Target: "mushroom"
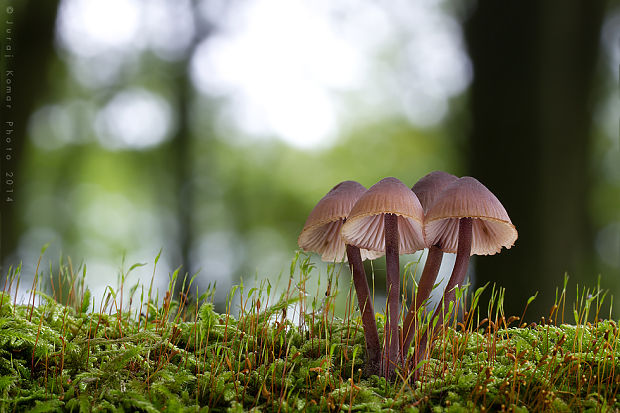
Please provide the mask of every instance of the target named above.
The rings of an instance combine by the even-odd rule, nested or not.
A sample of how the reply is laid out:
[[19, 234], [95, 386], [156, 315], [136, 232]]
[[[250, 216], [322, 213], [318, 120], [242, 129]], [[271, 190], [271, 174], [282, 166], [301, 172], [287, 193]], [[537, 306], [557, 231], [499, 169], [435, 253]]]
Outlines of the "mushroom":
[[[412, 339], [413, 339], [417, 328], [417, 314], [420, 307], [428, 298], [432, 290], [440, 268], [443, 256], [443, 251], [437, 244], [428, 244], [428, 253], [425, 265], [418, 285], [416, 294], [409, 307], [409, 310], [403, 324], [403, 353], [406, 354]], [[411, 189], [416, 194], [426, 214], [431, 207], [445, 188], [459, 178], [444, 171], [434, 171], [422, 177]]]
[[[438, 246], [445, 252], [457, 254], [452, 274], [445, 289], [443, 297], [434, 315], [438, 320], [435, 327], [443, 325], [443, 317], [450, 302], [455, 300], [455, 286], [461, 286], [466, 275], [471, 255], [492, 255], [501, 251], [502, 247], [511, 248], [518, 237], [517, 231], [504, 208], [497, 198], [482, 184], [473, 177], [462, 177], [447, 186], [427, 213], [425, 218], [424, 233], [429, 244]], [[418, 347], [423, 350], [428, 340], [429, 333], [432, 341], [433, 333], [427, 330]]]
[[311, 212], [298, 239], [298, 245], [305, 251], [315, 252], [321, 255], [322, 261], [333, 262], [348, 261], [350, 265], [361, 314], [366, 343], [368, 362], [366, 367], [368, 374], [378, 374], [379, 370], [381, 348], [376, 325], [375, 315], [365, 271], [363, 265], [363, 260], [378, 258], [384, 254], [380, 252], [367, 250], [345, 244], [340, 233], [341, 227], [354, 204], [367, 189], [356, 181], [344, 181], [332, 188], [317, 204]]
[[398, 363], [400, 346], [398, 324], [400, 313], [400, 286], [399, 253], [412, 253], [425, 247], [422, 229], [423, 219], [423, 209], [415, 194], [398, 179], [390, 177], [381, 180], [364, 193], [353, 207], [342, 228], [342, 236], [347, 244], [375, 251], [384, 251], [386, 255], [387, 290], [388, 294], [384, 356], [381, 361], [381, 370], [386, 378], [391, 378]]

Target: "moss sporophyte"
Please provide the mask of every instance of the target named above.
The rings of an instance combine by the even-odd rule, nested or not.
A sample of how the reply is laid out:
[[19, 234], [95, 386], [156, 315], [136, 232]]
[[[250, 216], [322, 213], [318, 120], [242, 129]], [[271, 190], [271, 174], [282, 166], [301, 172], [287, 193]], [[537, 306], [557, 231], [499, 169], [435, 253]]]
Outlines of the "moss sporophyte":
[[[606, 295], [600, 288], [582, 290], [572, 309], [571, 325], [564, 322], [566, 283], [559, 293], [548, 317], [537, 324], [519, 327], [519, 317], [504, 318], [502, 309], [503, 289], [481, 288], [471, 293], [464, 289], [457, 289], [455, 304], [463, 309], [463, 319], [445, 318], [444, 328], [438, 329], [427, 359], [418, 366], [420, 373], [416, 381], [406, 367], [398, 368], [393, 382], [377, 375], [365, 376], [363, 368], [368, 361], [361, 317], [355, 316], [352, 288], [349, 284], [345, 317], [335, 316], [339, 265], [328, 265], [327, 290], [310, 297], [304, 290], [306, 280], [324, 278], [308, 256], [298, 253], [293, 260], [287, 289], [277, 296], [266, 281], [247, 291], [241, 284], [232, 290], [223, 313], [215, 312], [211, 287], [200, 297], [187, 286], [177, 298], [171, 295], [179, 273], [173, 273], [165, 299], [158, 301], [146, 292], [136, 295], [142, 288], [129, 288], [128, 303], [121, 312], [119, 289], [108, 288], [95, 309], [94, 301], [69, 265], [60, 265], [46, 294], [40, 291], [20, 305], [15, 291], [22, 275], [19, 269], [8, 274], [0, 300], [0, 411], [71, 412], [106, 411], [171, 412], [403, 411], [614, 411], [620, 408], [617, 398], [620, 381], [619, 329], [615, 321], [601, 320]], [[384, 341], [385, 320], [379, 316], [376, 321], [380, 343]], [[490, 305], [483, 310], [478, 305], [483, 294], [490, 295]]]

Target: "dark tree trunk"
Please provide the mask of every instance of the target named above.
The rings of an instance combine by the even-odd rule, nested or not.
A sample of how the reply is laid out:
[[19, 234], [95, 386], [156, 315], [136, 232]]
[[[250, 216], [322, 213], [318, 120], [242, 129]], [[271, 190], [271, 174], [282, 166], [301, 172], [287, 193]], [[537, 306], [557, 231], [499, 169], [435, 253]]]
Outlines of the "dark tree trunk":
[[[11, 259], [16, 250], [20, 235], [23, 227], [19, 210], [24, 208], [23, 201], [20, 197], [20, 190], [24, 152], [26, 145], [28, 120], [31, 114], [41, 102], [45, 93], [49, 89], [50, 75], [50, 67], [55, 58], [54, 42], [58, 0], [39, 2], [13, 2], [12, 14], [3, 8], [5, 19], [2, 46], [3, 76], [2, 123], [3, 129], [1, 162], [2, 190], [2, 198], [0, 205], [0, 278], [5, 277], [8, 266], [18, 263]], [[12, 179], [12, 185], [7, 185], [6, 176]], [[10, 94], [5, 88], [10, 78]], [[10, 96], [11, 100], [9, 108], [5, 99]], [[10, 193], [12, 201], [6, 200]], [[10, 46], [11, 51], [7, 52], [6, 46]], [[8, 129], [13, 129], [8, 136]], [[13, 122], [11, 126], [5, 122]], [[12, 189], [12, 193], [5, 192]]]
[[[177, 212], [177, 238], [180, 263], [182, 268], [175, 286], [175, 296], [176, 298], [183, 288], [187, 292], [192, 273], [199, 270], [191, 260], [191, 253], [195, 235], [193, 230], [194, 204], [195, 200], [194, 193], [196, 191], [194, 169], [195, 158], [191, 127], [191, 114], [194, 95], [194, 89], [190, 77], [189, 70], [191, 58], [197, 45], [211, 35], [212, 28], [209, 24], [198, 17], [197, 2], [193, 0], [191, 3], [196, 31], [184, 59], [179, 62], [175, 71], [177, 75], [174, 80], [176, 93], [176, 111], [178, 127], [171, 143], [172, 150], [170, 154], [172, 163], [175, 189]], [[204, 174], [207, 169], [203, 165], [200, 169]], [[183, 287], [185, 275], [187, 275], [185, 288]]]
[[496, 256], [478, 258], [475, 265], [476, 286], [495, 282], [508, 289], [510, 300], [505, 301], [506, 315], [520, 315], [528, 297], [538, 291], [542, 294], [527, 310], [530, 318], [546, 315], [553, 304], [555, 287], [561, 288], [565, 271], [574, 281], [591, 284], [594, 271], [591, 265], [593, 251], [587, 210], [588, 206], [590, 132], [592, 109], [590, 97], [598, 52], [600, 31], [605, 2], [585, 0], [571, 2], [510, 0], [501, 2], [480, 1], [466, 25], [466, 40], [475, 71], [471, 94], [472, 122], [469, 172], [494, 192], [503, 203], [520, 233], [515, 247]]
[[[176, 82], [177, 90], [177, 111], [178, 129], [172, 143], [173, 147], [172, 155], [174, 168], [177, 211], [178, 245], [182, 268], [180, 272], [180, 278], [175, 286], [176, 293], [183, 289], [184, 275], [192, 271], [192, 264], [190, 260], [190, 252], [193, 240], [192, 227], [193, 205], [194, 200], [193, 193], [194, 187], [192, 183], [193, 175], [193, 165], [192, 144], [189, 125], [189, 113], [191, 105], [192, 86], [187, 74], [188, 61], [184, 61]], [[189, 283], [190, 275], [187, 280]], [[184, 289], [187, 291], [187, 285]]]

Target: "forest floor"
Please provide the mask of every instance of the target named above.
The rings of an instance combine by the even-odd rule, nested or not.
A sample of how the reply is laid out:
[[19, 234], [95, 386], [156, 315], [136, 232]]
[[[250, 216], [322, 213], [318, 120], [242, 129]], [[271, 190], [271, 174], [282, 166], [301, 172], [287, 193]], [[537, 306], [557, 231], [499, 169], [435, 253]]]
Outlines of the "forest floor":
[[[172, 275], [169, 291], [158, 301], [150, 289], [107, 289], [96, 311], [89, 290], [69, 266], [61, 266], [56, 285], [52, 280], [49, 295], [39, 291], [35, 280], [28, 303], [18, 304], [14, 293], [20, 272], [9, 274], [0, 301], [0, 412], [29, 411], [207, 412], [370, 411], [440, 412], [499, 411], [619, 411], [620, 403], [617, 399], [620, 387], [619, 328], [613, 320], [599, 320], [604, 294], [599, 290], [583, 291], [582, 298], [573, 308], [574, 324], [564, 323], [560, 315], [565, 310], [561, 294], [547, 321], [519, 326], [518, 317], [505, 318], [501, 313], [502, 290], [493, 290], [495, 307], [489, 305], [483, 318], [476, 302], [482, 289], [471, 295], [471, 303], [460, 322], [453, 322], [436, 338], [430, 359], [419, 364], [420, 380], [413, 381], [413, 372], [402, 368], [393, 383], [377, 376], [364, 377], [364, 335], [357, 312], [336, 318], [329, 283], [326, 296], [309, 301], [302, 287], [313, 267], [303, 256], [293, 262], [288, 291], [270, 303], [270, 287], [252, 289], [245, 294], [240, 286], [230, 291], [239, 307], [238, 317], [213, 311], [213, 289], [187, 303], [183, 292], [179, 301], [171, 298], [178, 273]], [[377, 318], [380, 332], [383, 326], [382, 317]]]

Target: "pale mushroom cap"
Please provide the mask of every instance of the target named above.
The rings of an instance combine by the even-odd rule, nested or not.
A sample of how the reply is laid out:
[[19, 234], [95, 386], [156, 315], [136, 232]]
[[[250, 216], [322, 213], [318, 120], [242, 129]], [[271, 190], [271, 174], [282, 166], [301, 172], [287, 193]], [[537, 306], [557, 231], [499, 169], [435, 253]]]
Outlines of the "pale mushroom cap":
[[441, 193], [445, 188], [458, 179], [458, 177], [443, 171], [434, 171], [429, 173], [416, 182], [412, 188], [413, 191], [418, 198], [426, 214], [438, 198]]
[[[344, 181], [332, 188], [317, 204], [311, 212], [298, 239], [298, 244], [303, 250], [321, 254], [322, 261], [333, 262], [347, 261], [345, 244], [340, 234], [341, 226], [354, 204], [367, 189], [356, 181]], [[362, 260], [369, 259], [379, 258], [382, 254], [374, 251], [368, 251], [361, 249]]]
[[497, 198], [482, 184], [473, 177], [462, 177], [451, 184], [445, 189], [426, 215], [424, 230], [426, 238], [430, 245], [438, 245], [444, 252], [457, 253], [459, 219], [467, 217], [472, 218], [472, 238], [471, 255], [492, 255], [499, 252], [502, 247], [511, 248], [518, 237], [517, 231], [504, 208]]
[[384, 229], [384, 214], [390, 213], [398, 216], [399, 242], [399, 250], [400, 254], [411, 253], [425, 248], [425, 244], [422, 229], [424, 213], [421, 205], [415, 194], [403, 183], [398, 179], [389, 177], [380, 181], [363, 194], [353, 207], [342, 229], [342, 236], [348, 244], [375, 251], [385, 252]]

